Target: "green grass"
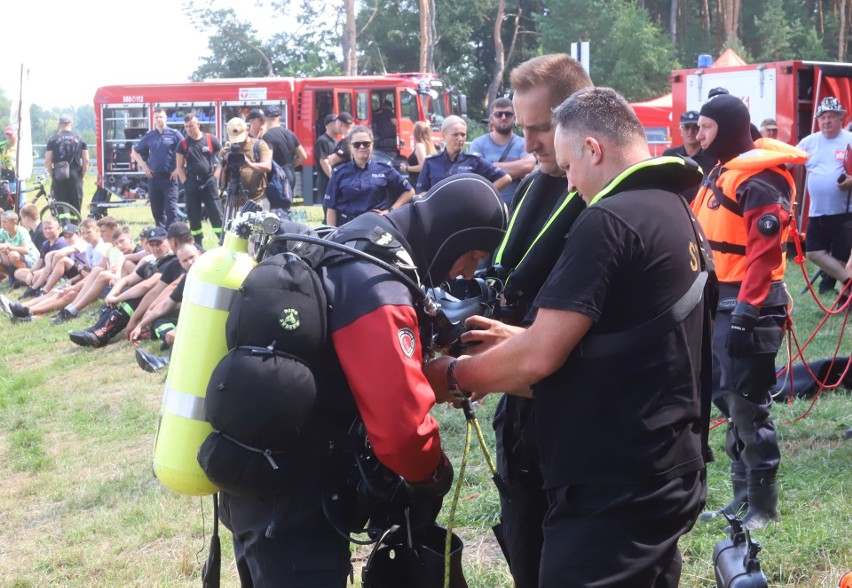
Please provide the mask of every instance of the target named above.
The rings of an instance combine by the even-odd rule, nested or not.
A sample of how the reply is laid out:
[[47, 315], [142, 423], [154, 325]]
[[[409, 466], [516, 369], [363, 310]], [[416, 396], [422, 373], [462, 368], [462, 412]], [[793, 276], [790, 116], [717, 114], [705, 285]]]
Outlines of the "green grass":
[[[79, 325], [56, 327], [46, 320], [14, 325], [2, 317], [0, 325], [0, 586], [198, 587], [211, 525], [210, 500], [180, 496], [163, 488], [151, 473], [152, 448], [164, 377], [143, 372], [135, 365], [132, 348], [123, 340], [97, 350], [78, 348], [68, 341], [66, 331]], [[848, 480], [852, 464], [852, 441], [842, 441], [842, 433], [852, 425], [852, 397], [845, 391], [826, 391], [806, 418], [791, 422], [806, 411], [811, 399], [777, 404], [774, 410], [782, 450], [780, 511], [783, 520], [757, 536], [764, 548], [760, 558], [772, 587], [832, 587], [852, 565], [852, 486]], [[487, 466], [474, 436], [453, 526], [465, 542], [464, 569], [471, 588], [510, 587], [512, 582], [490, 529], [498, 520], [499, 501]], [[720, 522], [700, 524], [680, 541], [685, 563], [682, 586], [701, 588], [714, 585], [711, 558], [714, 544], [725, 536]], [[728, 461], [723, 450], [723, 427], [710, 433], [717, 460], [709, 469], [709, 507], [716, 508], [729, 501]], [[446, 448], [458, 473], [464, 449], [465, 421], [461, 412], [447, 407], [436, 407]], [[795, 303], [796, 329], [803, 341], [821, 317], [813, 301], [799, 294], [803, 281], [797, 267], [791, 265], [788, 276]], [[833, 354], [842, 320], [834, 316], [807, 353], [809, 359]], [[223, 530], [223, 586], [238, 585], [228, 532]], [[483, 432], [493, 454], [493, 435], [490, 420], [496, 397], [489, 397], [477, 411]], [[122, 219], [139, 228], [151, 221], [146, 209], [132, 209], [133, 218]], [[852, 338], [846, 333], [840, 352], [850, 354]], [[445, 525], [450, 508], [448, 499], [440, 517]], [[10, 294], [5, 283], [0, 292]]]

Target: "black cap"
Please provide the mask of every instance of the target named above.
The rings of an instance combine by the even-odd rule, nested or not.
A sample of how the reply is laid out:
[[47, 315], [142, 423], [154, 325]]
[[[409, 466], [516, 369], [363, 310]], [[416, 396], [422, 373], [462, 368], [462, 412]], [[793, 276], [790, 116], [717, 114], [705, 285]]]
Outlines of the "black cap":
[[247, 118], [247, 122], [256, 119], [265, 119], [264, 111], [260, 109], [254, 109], [250, 111], [250, 112]]
[[187, 237], [191, 236], [191, 232], [189, 226], [185, 223], [179, 221], [171, 224], [166, 232], [168, 237], [180, 240]]
[[63, 227], [62, 232], [63, 234], [68, 233], [77, 234], [78, 232], [78, 228], [76, 224], [67, 224]]
[[333, 123], [337, 121], [337, 117], [334, 113], [326, 115], [326, 116], [324, 120], [324, 125], [326, 126]]
[[145, 231], [144, 236], [148, 241], [164, 241], [168, 237], [168, 233], [163, 227], [159, 226], [155, 226]]
[[281, 116], [281, 112], [277, 105], [270, 105], [265, 107], [265, 114], [266, 118], [276, 118]]
[[722, 87], [715, 87], [717, 88], [712, 88], [708, 93], [708, 99], [718, 95], [727, 94], [729, 94], [729, 92], [726, 88]]
[[683, 125], [691, 124], [694, 125], [698, 125], [699, 111], [688, 111], [683, 113], [680, 118], [680, 124]]
[[340, 113], [337, 117], [337, 120], [344, 123], [345, 124], [352, 124], [353, 122], [353, 118], [351, 114], [345, 111]]

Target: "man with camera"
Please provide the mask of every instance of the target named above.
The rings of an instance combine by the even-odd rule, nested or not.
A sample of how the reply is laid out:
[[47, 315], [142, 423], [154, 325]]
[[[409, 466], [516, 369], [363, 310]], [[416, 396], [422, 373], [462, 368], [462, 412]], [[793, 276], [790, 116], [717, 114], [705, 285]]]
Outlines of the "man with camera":
[[807, 172], [807, 185], [810, 198], [810, 203], [806, 239], [807, 257], [827, 274], [842, 283], [846, 283], [852, 277], [844, 266], [849, 259], [852, 245], [852, 177], [847, 176], [844, 165], [852, 140], [852, 133], [843, 129], [843, 122], [846, 111], [835, 97], [825, 97], [817, 108], [815, 116], [819, 125], [819, 131], [804, 138], [797, 146], [810, 155], [805, 165]]
[[227, 122], [227, 132], [230, 143], [230, 149], [226, 156], [226, 164], [223, 168], [222, 184], [227, 186], [228, 196], [237, 198], [237, 206], [241, 207], [247, 199], [260, 203], [263, 199], [267, 181], [267, 174], [272, 170], [272, 151], [263, 140], [253, 138], [249, 136], [246, 122], [242, 118], [236, 117]]

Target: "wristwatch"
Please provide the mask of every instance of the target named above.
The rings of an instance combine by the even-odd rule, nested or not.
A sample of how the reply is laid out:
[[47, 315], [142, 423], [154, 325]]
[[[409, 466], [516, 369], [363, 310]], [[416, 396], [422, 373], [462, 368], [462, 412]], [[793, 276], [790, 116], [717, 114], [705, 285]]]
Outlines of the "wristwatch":
[[458, 359], [454, 359], [447, 367], [447, 385], [449, 390], [461, 390], [456, 379], [455, 374], [455, 370], [458, 363]]

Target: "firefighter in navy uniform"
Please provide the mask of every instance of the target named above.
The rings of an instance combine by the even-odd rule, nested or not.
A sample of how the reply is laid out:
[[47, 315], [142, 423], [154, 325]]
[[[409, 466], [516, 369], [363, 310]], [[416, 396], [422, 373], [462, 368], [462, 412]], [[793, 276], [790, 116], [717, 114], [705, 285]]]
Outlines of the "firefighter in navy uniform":
[[[281, 467], [292, 473], [292, 487], [276, 495], [253, 497], [222, 493], [221, 519], [233, 534], [235, 556], [242, 586], [344, 588], [351, 569], [348, 540], [324, 513], [322, 496], [329, 468], [322, 458], [333, 444], [340, 444], [358, 415], [363, 422], [374, 454], [382, 464], [403, 478], [413, 501], [411, 519], [431, 524], [452, 481], [452, 468], [442, 450], [437, 422], [428, 413], [437, 400], [423, 373], [420, 316], [410, 289], [386, 270], [356, 257], [343, 256], [324, 266], [321, 274], [328, 301], [329, 344], [325, 359], [310, 367], [317, 381], [317, 398], [299, 443], [288, 452]], [[489, 255], [504, 236], [506, 220], [501, 200], [491, 184], [481, 177], [465, 174], [447, 179], [410, 205], [383, 215], [365, 213], [332, 234], [332, 241], [355, 244], [355, 235], [370, 234], [370, 247], [398, 250], [397, 256], [415, 270], [425, 286], [437, 286], [451, 275], [471, 277], [478, 263]]]
[[[522, 180], [515, 194], [507, 234], [495, 253], [494, 266], [488, 271], [502, 281], [502, 299], [497, 318], [504, 324], [526, 328], [533, 321], [532, 304], [539, 290], [558, 259], [567, 233], [578, 216], [586, 208], [582, 198], [574, 191], [570, 191], [565, 172], [555, 162], [552, 110], [577, 90], [593, 86], [580, 62], [563, 53], [532, 58], [512, 71], [513, 104], [517, 123], [524, 133], [527, 151], [536, 155], [540, 167]], [[542, 539], [541, 524], [547, 508], [547, 498], [543, 486], [535, 440], [534, 400], [506, 394], [499, 399], [494, 417], [497, 465], [504, 489], [501, 495], [501, 544], [507, 557], [516, 588], [537, 588]], [[486, 349], [510, 329], [482, 317], [472, 317], [467, 324], [469, 331], [462, 336], [463, 342], [482, 341], [487, 344], [469, 348], [473, 352]]]
[[784, 164], [802, 163], [807, 157], [807, 153], [771, 139], [751, 140], [749, 110], [739, 98], [723, 94], [710, 99], [700, 110], [698, 137], [705, 152], [718, 159], [721, 163], [708, 173], [692, 205], [712, 249], [719, 285], [719, 301], [714, 334], [714, 402], [728, 419], [726, 450], [732, 461], [733, 501], [718, 511], [703, 514], [703, 520], [723, 513], [743, 515], [743, 524], [749, 530], [760, 530], [777, 517], [777, 473], [780, 461], [780, 453], [773, 423], [770, 417], [771, 391], [776, 381], [775, 358], [782, 341], [788, 297], [783, 279], [786, 262], [785, 247], [795, 191], [794, 182]]

